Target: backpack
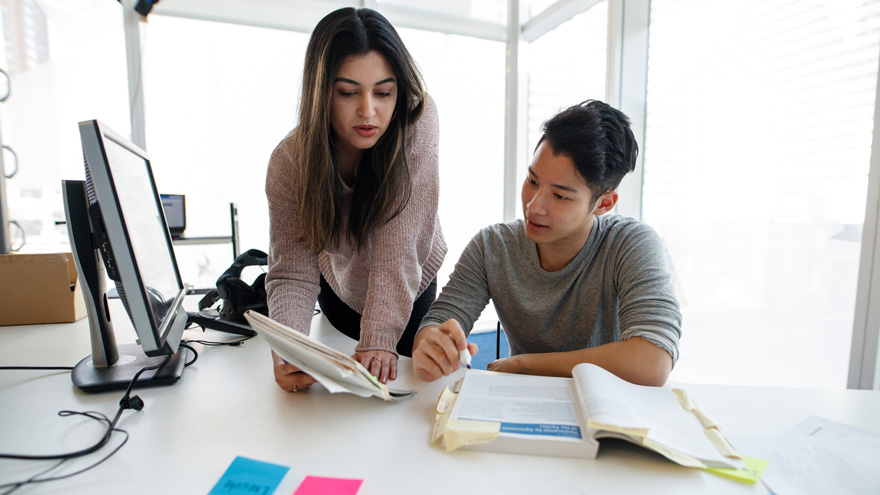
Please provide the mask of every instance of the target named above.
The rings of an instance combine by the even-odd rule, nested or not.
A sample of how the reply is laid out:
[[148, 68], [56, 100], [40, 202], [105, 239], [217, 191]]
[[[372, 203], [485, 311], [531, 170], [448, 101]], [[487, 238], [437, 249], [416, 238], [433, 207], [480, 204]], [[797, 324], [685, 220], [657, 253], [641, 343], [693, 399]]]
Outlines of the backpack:
[[235, 258], [234, 262], [218, 279], [216, 283], [217, 288], [210, 291], [198, 302], [200, 311], [213, 305], [222, 298], [220, 317], [237, 323], [248, 324], [243, 315], [248, 310], [253, 310], [267, 316], [268, 312], [267, 295], [265, 285], [266, 272], [262, 273], [249, 285], [240, 278], [243, 267], [257, 265], [267, 265], [268, 256], [265, 252], [255, 249], [249, 249]]

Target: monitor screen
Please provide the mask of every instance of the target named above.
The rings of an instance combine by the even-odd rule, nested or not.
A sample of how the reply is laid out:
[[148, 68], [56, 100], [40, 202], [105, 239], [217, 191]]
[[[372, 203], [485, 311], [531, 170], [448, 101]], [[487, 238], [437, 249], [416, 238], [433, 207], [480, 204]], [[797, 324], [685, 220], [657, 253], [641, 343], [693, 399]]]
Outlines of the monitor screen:
[[[102, 183], [102, 173], [92, 171], [91, 175], [112, 244], [115, 248], [114, 236], [119, 239], [124, 250], [131, 252], [116, 253], [117, 257], [131, 257], [132, 281], [137, 280], [135, 287], [146, 295], [151, 332], [155, 332], [157, 339], [165, 339], [171, 329], [166, 321], [178, 300], [183, 297], [184, 286], [180, 277], [165, 222], [162, 205], [158, 197], [148, 161], [128, 143], [123, 144], [105, 131], [103, 138], [106, 160], [99, 160], [98, 166], [106, 166], [109, 182]], [[108, 227], [115, 222], [108, 221], [106, 217], [116, 215], [116, 210], [107, 215], [106, 209], [116, 209], [118, 204], [120, 217], [119, 230], [114, 231]], [[121, 279], [127, 298], [136, 297], [129, 292], [131, 288]], [[119, 262], [121, 269], [127, 263]], [[132, 302], [126, 301], [128, 308]]]
[[173, 237], [182, 235], [186, 227], [185, 196], [176, 194], [162, 194], [160, 195], [169, 230]]

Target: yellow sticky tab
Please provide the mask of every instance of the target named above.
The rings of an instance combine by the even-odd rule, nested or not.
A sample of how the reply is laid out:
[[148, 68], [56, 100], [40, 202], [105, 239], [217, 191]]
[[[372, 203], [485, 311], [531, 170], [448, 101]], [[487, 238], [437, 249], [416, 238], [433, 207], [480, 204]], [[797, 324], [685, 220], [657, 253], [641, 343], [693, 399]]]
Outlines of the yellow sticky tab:
[[500, 430], [501, 422], [475, 421], [471, 420], [449, 419], [446, 424], [443, 434], [445, 447], [447, 451], [452, 451], [464, 446], [489, 443], [498, 437]]
[[614, 425], [606, 423], [602, 423], [591, 419], [587, 423], [588, 428], [597, 430], [614, 432], [634, 437], [643, 438], [647, 437], [649, 432], [648, 428], [624, 427]]
[[714, 420], [703, 410], [699, 408], [692, 411], [704, 428], [709, 429], [717, 429], [718, 427]]
[[687, 454], [669, 448], [664, 445], [653, 441], [647, 438], [643, 438], [642, 443], [644, 446], [685, 467], [700, 468], [706, 469], [708, 467], [700, 460]]
[[746, 469], [720, 468], [707, 468], [706, 470], [711, 473], [745, 483], [754, 483], [758, 481], [769, 464], [770, 461], [743, 455], [742, 458], [746, 465]]
[[437, 414], [442, 414], [450, 412], [455, 403], [457, 398], [457, 394], [453, 393], [447, 385], [442, 392], [439, 398], [435, 409]]
[[682, 389], [672, 389], [671, 391], [685, 410], [692, 411], [695, 409], [695, 406], [686, 392]]
[[740, 459], [741, 457], [733, 448], [717, 428], [706, 428], [704, 431], [708, 438], [719, 453], [730, 458]]
[[434, 443], [438, 441], [443, 435], [449, 416], [449, 412], [441, 414], [435, 414], [435, 421], [432, 430], [430, 443]]

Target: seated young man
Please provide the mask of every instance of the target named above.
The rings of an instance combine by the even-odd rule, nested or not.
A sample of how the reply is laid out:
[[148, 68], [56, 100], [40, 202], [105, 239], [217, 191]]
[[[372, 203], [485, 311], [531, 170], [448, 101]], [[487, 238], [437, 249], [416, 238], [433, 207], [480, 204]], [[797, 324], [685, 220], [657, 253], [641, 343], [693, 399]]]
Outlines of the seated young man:
[[569, 377], [575, 364], [588, 362], [599, 366], [634, 384], [663, 386], [678, 356], [681, 316], [668, 273], [661, 241], [653, 229], [631, 218], [608, 213], [619, 199], [616, 190], [624, 175], [634, 170], [638, 149], [626, 115], [600, 101], [588, 101], [564, 110], [546, 122], [522, 189], [523, 220], [493, 225], [481, 230], [466, 247], [447, 285], [422, 321], [413, 349], [413, 370], [422, 380], [433, 381], [460, 368], [460, 349], [476, 355], [477, 347], [466, 342], [467, 334], [491, 298], [509, 341], [511, 356], [488, 364], [491, 371]]

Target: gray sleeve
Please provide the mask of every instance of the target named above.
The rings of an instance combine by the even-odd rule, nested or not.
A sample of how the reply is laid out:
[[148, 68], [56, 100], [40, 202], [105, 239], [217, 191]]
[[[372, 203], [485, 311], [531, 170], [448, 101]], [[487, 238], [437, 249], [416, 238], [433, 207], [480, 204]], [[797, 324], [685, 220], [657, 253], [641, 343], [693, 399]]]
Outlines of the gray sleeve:
[[621, 245], [616, 262], [616, 283], [618, 287], [621, 341], [634, 337], [640, 337], [668, 351], [673, 359], [673, 363], [677, 362], [682, 318], [666, 264], [663, 244], [656, 232], [646, 225], [641, 224], [629, 231]]
[[482, 231], [470, 241], [463, 251], [448, 282], [421, 322], [419, 330], [430, 325], [439, 325], [449, 319], [456, 319], [467, 335], [489, 301], [489, 294], [483, 245], [480, 241]]

